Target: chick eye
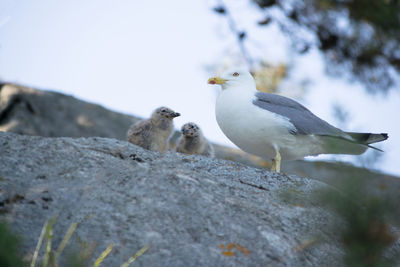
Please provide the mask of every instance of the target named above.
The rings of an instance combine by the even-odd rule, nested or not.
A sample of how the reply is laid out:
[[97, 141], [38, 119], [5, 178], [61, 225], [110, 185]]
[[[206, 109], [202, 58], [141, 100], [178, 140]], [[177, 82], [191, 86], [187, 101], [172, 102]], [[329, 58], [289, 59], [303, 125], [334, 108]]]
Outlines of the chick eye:
[[234, 76], [239, 76], [239, 73], [238, 72], [234, 72], [233, 75]]

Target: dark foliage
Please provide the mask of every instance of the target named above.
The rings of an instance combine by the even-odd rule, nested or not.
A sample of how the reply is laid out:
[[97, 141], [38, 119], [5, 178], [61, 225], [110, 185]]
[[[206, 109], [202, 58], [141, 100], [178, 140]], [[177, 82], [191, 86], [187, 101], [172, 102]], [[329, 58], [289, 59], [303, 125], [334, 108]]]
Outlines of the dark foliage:
[[0, 266], [5, 267], [14, 267], [25, 266], [21, 259], [21, 255], [18, 253], [19, 249], [19, 238], [14, 235], [10, 230], [6, 223], [0, 221]]
[[[262, 10], [277, 6], [295, 26], [303, 27], [315, 33], [319, 43], [315, 44], [325, 55], [329, 63], [335, 63], [335, 73], [339, 70], [350, 71], [361, 81], [362, 81], [371, 92], [384, 91], [395, 85], [395, 80], [393, 73], [399, 74], [400, 70], [400, 1], [396, 0], [309, 0], [288, 2], [280, 0], [273, 1], [269, 0], [253, 0]], [[295, 42], [305, 42], [305, 48], [309, 45], [302, 37], [295, 34], [296, 31], [284, 31], [292, 35], [291, 39]], [[280, 20], [281, 25], [286, 23]]]
[[[342, 74], [351, 73], [366, 86], [369, 92], [384, 92], [398, 85], [400, 69], [400, 0], [296, 0], [292, 1], [274, 0], [252, 0], [255, 4], [267, 14], [265, 18], [257, 23], [260, 27], [268, 25], [273, 21], [278, 24], [282, 32], [286, 34], [292, 42], [295, 50], [300, 54], [306, 54], [311, 47], [315, 47], [324, 53], [325, 57], [328, 62], [327, 66], [328, 73], [335, 74]], [[214, 8], [215, 12], [221, 15], [226, 15], [229, 21], [228, 8], [222, 4]], [[303, 29], [313, 33], [316, 38], [316, 43], [311, 43], [310, 38], [305, 38]], [[239, 37], [239, 42], [248, 37], [244, 31], [235, 32]], [[268, 12], [273, 9], [279, 10], [284, 16], [275, 16]], [[249, 62], [249, 55], [244, 56]]]
[[317, 193], [318, 202], [322, 203], [335, 211], [344, 221], [344, 225], [334, 225], [332, 231], [337, 235], [339, 235], [346, 253], [344, 260], [347, 266], [392, 266], [393, 262], [398, 262], [398, 255], [393, 257], [389, 258], [383, 256], [386, 250], [400, 238], [394, 230], [393, 225], [398, 226], [400, 218], [393, 214], [393, 209], [395, 209], [397, 204], [392, 202], [383, 195], [378, 196], [370, 193], [366, 188], [366, 180], [359, 177], [354, 177], [338, 186], [341, 191], [326, 190]]

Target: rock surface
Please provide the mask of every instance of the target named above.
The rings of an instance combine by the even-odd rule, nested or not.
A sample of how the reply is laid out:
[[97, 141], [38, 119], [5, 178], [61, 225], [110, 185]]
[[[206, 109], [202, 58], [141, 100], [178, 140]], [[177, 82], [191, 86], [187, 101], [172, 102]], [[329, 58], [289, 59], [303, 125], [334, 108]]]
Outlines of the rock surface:
[[[150, 248], [134, 262], [135, 266], [334, 266], [342, 265], [341, 259], [343, 252], [335, 234], [329, 226], [344, 224], [336, 216], [324, 208], [312, 197], [315, 190], [331, 187], [321, 181], [337, 186], [343, 180], [362, 175], [368, 181], [371, 191], [398, 199], [400, 184], [397, 178], [346, 165], [318, 162], [302, 162], [285, 163], [284, 170], [304, 176], [312, 176], [313, 180], [290, 175], [272, 173], [264, 169], [255, 168], [222, 159], [237, 161], [256, 166], [266, 166], [265, 162], [237, 150], [216, 145], [216, 155], [221, 159], [210, 159], [199, 156], [187, 156], [171, 152], [163, 154], [145, 150], [124, 141], [126, 129], [140, 118], [110, 111], [98, 105], [90, 104], [62, 94], [9, 84], [0, 85], [0, 218], [10, 222], [12, 229], [23, 237], [23, 251], [27, 258], [31, 258], [42, 228], [46, 220], [58, 215], [54, 228], [53, 248], [57, 247], [71, 223], [77, 222], [79, 225], [68, 246], [78, 249], [86, 244], [97, 244], [91, 258], [91, 263], [109, 244], [114, 244], [114, 248], [101, 266], [119, 266], [146, 244]], [[400, 241], [396, 242], [394, 251], [399, 250]], [[393, 209], [393, 213], [400, 213], [399, 209]]]
[[[54, 248], [58, 245], [71, 223], [76, 222], [80, 223], [72, 239], [97, 243], [92, 261], [110, 244], [114, 243], [114, 249], [104, 261], [103, 266], [119, 266], [143, 246], [150, 245], [149, 249], [134, 262], [136, 266], [339, 266], [342, 252], [333, 234], [329, 233], [327, 225], [338, 219], [309, 197], [314, 190], [327, 187], [323, 183], [313, 180], [274, 173], [228, 161], [197, 156], [186, 156], [172, 152], [164, 154], [147, 151], [124, 141], [105, 138], [47, 138], [0, 132], [0, 213], [23, 238], [23, 251], [27, 256], [32, 255], [45, 220], [58, 215], [54, 228]], [[303, 246], [317, 237], [330, 241], [313, 246]], [[240, 245], [230, 251], [226, 248], [231, 242]], [[69, 246], [78, 246], [79, 242], [72, 240]]]
[[73, 97], [55, 92], [38, 90], [28, 87], [11, 84], [3, 84], [0, 88], [0, 131], [9, 131], [21, 134], [55, 137], [67, 136], [68, 137], [88, 137], [92, 136], [107, 137], [125, 140], [127, 130], [131, 124], [139, 120], [139, 118], [111, 111], [104, 108], [99, 105], [89, 103], [77, 99]]
[[[88, 137], [93, 136], [114, 138], [124, 140], [126, 131], [132, 123], [136, 122], [140, 118], [111, 111], [100, 106], [79, 100], [71, 96], [49, 91], [44, 91], [8, 83], [0, 85], [0, 131], [14, 132], [22, 134], [53, 137]], [[341, 163], [321, 162], [293, 161], [283, 163], [281, 170], [285, 173], [293, 174], [318, 180], [337, 187], [355, 176], [364, 178], [372, 191], [391, 196], [396, 202], [400, 191], [400, 178], [376, 172], [363, 168], [359, 168]], [[247, 154], [242, 151], [214, 144], [216, 157], [244, 163], [248, 165], [260, 167], [269, 167], [269, 163], [257, 157]], [[178, 136], [177, 131], [173, 139], [175, 141]], [[394, 211], [400, 215], [400, 209]]]

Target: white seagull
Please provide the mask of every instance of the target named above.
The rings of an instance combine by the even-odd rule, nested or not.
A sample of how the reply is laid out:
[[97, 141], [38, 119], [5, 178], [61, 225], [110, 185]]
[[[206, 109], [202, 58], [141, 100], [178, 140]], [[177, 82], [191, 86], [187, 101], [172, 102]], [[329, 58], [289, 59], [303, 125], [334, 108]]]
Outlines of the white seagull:
[[248, 71], [239, 69], [225, 72], [221, 77], [213, 77], [208, 80], [208, 84], [219, 84], [223, 88], [216, 101], [216, 118], [219, 126], [225, 135], [235, 144], [244, 151], [261, 157], [267, 160], [272, 160], [272, 171], [280, 172], [280, 160], [292, 160], [301, 159], [306, 156], [322, 154], [348, 154], [359, 155], [366, 151], [368, 147], [379, 150], [369, 144], [383, 141], [389, 137], [386, 133], [375, 134], [369, 133], [346, 132], [329, 124], [315, 115], [305, 107], [294, 100], [281, 96], [257, 91], [254, 79]]

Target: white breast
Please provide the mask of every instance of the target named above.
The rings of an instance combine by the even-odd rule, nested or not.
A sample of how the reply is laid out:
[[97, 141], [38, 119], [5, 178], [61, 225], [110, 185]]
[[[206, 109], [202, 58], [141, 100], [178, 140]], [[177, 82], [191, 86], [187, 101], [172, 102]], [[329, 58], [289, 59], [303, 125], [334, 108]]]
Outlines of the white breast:
[[294, 135], [288, 133], [290, 129], [295, 130], [293, 124], [286, 118], [255, 106], [252, 101], [255, 97], [253, 91], [230, 88], [221, 92], [217, 99], [216, 106], [216, 119], [221, 129], [228, 138], [241, 149], [249, 153], [257, 155], [268, 160], [274, 158], [276, 154], [275, 149], [279, 149], [283, 160], [289, 160], [302, 158], [307, 155], [317, 154], [315, 150], [314, 137]]

